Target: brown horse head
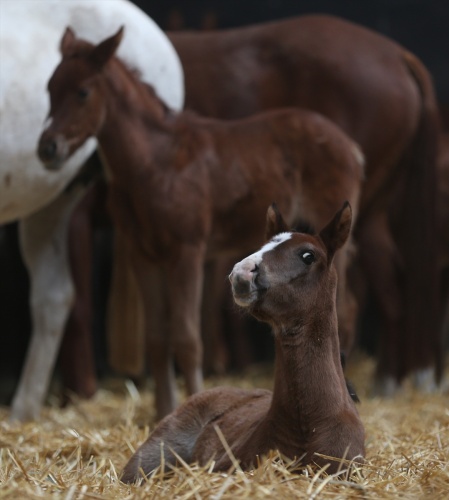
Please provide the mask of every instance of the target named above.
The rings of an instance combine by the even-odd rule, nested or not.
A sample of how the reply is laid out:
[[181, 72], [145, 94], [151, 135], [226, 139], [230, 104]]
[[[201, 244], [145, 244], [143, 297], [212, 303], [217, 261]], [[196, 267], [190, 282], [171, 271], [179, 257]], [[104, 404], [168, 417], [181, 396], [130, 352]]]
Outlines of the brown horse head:
[[89, 138], [97, 135], [103, 123], [104, 117], [104, 93], [101, 88], [104, 84], [103, 79], [97, 77], [114, 55], [123, 37], [123, 26], [119, 29], [117, 33], [95, 46], [83, 40], [77, 39], [73, 31], [68, 27], [63, 35], [60, 45], [62, 60], [56, 69], [48, 83], [48, 89], [50, 96], [50, 109], [47, 128], [43, 132], [38, 143], [38, 156], [48, 169], [58, 169], [65, 160], [69, 157]]
[[332, 264], [335, 252], [345, 243], [350, 233], [352, 214], [350, 205], [347, 201], [321, 232], [317, 235], [291, 231], [274, 204], [269, 208], [267, 214], [267, 228], [266, 233], [269, 240], [260, 250], [236, 264], [229, 277], [235, 302], [240, 306], [246, 308], [259, 319], [274, 324], [287, 324], [299, 318], [291, 316], [292, 304], [297, 304], [298, 315], [311, 309], [311, 304], [324, 294], [330, 293], [335, 294], [336, 288], [336, 270]]

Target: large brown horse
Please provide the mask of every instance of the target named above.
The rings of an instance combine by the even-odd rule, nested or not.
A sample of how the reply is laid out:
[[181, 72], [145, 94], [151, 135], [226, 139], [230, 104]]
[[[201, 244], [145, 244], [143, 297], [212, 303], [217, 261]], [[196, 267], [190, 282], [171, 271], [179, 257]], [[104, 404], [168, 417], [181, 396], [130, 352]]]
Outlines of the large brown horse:
[[436, 370], [437, 380], [441, 372], [441, 355], [438, 318], [438, 295], [435, 193], [435, 164], [437, 148], [437, 108], [431, 78], [423, 65], [415, 56], [393, 41], [372, 31], [337, 18], [323, 15], [310, 15], [288, 20], [223, 31], [174, 33], [169, 35], [183, 63], [186, 87], [186, 106], [208, 116], [231, 118], [246, 116], [268, 108], [295, 105], [315, 110], [332, 119], [360, 144], [366, 157], [366, 181], [363, 188], [358, 223], [355, 234], [363, 269], [380, 309], [382, 324], [377, 376], [381, 390], [388, 390], [412, 372]]
[[[289, 223], [297, 223], [300, 217], [305, 217], [317, 227], [322, 227], [345, 199], [357, 208], [363, 173], [363, 159], [356, 144], [329, 120], [316, 113], [293, 108], [269, 112], [247, 119], [231, 122], [201, 118], [191, 113], [174, 113], [114, 55], [122, 36], [122, 31], [95, 46], [76, 38], [71, 30], [67, 29], [61, 43], [63, 58], [49, 81], [50, 106], [49, 125], [40, 138], [38, 152], [47, 168], [56, 168], [91, 136], [97, 137], [101, 154], [106, 164], [112, 215], [117, 226], [128, 238], [132, 249], [135, 272], [147, 313], [146, 327], [150, 360], [156, 383], [156, 404], [159, 418], [171, 411], [176, 405], [172, 356], [174, 356], [185, 378], [189, 394], [202, 388], [200, 329], [199, 325], [204, 263], [206, 259], [237, 254], [254, 248], [263, 240], [265, 206], [277, 199]], [[346, 246], [336, 260], [339, 276], [339, 302], [344, 304], [348, 250]]]
[[446, 348], [449, 346], [449, 132], [447, 127], [440, 137], [440, 151], [438, 165], [438, 204], [440, 244], [439, 259], [439, 264], [441, 268], [443, 299], [443, 316], [442, 329], [444, 344]]

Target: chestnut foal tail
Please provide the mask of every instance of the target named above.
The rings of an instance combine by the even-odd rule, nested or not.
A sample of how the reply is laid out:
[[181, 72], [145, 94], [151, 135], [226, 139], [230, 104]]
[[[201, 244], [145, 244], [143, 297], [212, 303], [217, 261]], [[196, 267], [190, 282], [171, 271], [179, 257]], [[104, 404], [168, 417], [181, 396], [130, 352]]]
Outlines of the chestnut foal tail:
[[149, 438], [135, 453], [123, 470], [122, 481], [133, 482], [155, 470], [161, 463], [162, 456], [167, 465], [176, 465], [176, 455], [188, 463], [198, 462], [203, 465], [214, 459], [214, 470], [229, 470], [232, 464], [231, 459], [222, 444], [216, 428], [218, 427], [242, 468], [247, 469], [257, 465], [257, 458], [272, 450], [278, 450], [289, 458], [300, 458], [303, 464], [314, 462], [321, 466], [329, 463], [328, 472], [336, 472], [341, 465], [338, 460], [329, 460], [315, 454], [363, 462], [364, 450], [364, 428], [347, 388], [341, 367], [336, 308], [337, 273], [333, 261], [335, 252], [343, 246], [350, 233], [352, 215], [350, 205], [346, 202], [326, 227], [317, 235], [291, 232], [275, 206], [269, 207], [267, 215], [267, 235], [270, 240], [258, 251], [235, 265], [230, 277], [234, 301], [258, 319], [271, 324], [275, 338], [275, 371], [273, 392], [265, 390], [246, 390], [222, 387], [205, 391], [188, 399], [184, 404], [162, 421]]
[[[192, 394], [202, 389], [202, 347], [200, 335], [200, 313], [204, 266], [207, 260], [223, 256], [239, 255], [255, 250], [263, 240], [265, 210], [272, 201], [277, 201], [289, 224], [296, 223], [300, 217], [306, 217], [317, 227], [322, 227], [347, 199], [356, 213], [363, 175], [362, 156], [357, 145], [329, 120], [313, 112], [296, 109], [283, 109], [232, 122], [201, 118], [191, 113], [170, 112], [152, 91], [114, 55], [122, 37], [122, 30], [95, 46], [76, 38], [72, 30], [67, 30], [61, 42], [62, 60], [49, 81], [51, 123], [40, 137], [39, 155], [49, 169], [77, 149], [89, 136], [97, 137], [100, 151], [107, 165], [110, 203], [113, 220], [132, 247], [134, 269], [145, 307], [147, 352], [155, 381], [157, 414], [160, 419], [176, 407], [175, 359], [185, 380], [188, 393]], [[339, 276], [338, 302], [345, 305], [345, 287], [349, 248], [347, 244], [335, 261]]]

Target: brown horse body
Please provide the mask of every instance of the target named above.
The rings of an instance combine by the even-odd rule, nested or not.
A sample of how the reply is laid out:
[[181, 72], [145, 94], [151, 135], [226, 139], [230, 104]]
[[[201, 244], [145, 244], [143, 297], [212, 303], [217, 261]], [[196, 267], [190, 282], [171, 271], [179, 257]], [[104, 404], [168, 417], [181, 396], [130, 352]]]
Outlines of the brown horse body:
[[[135, 273], [145, 303], [148, 354], [156, 383], [156, 404], [159, 418], [169, 413], [176, 405], [172, 357], [174, 356], [186, 380], [188, 393], [195, 393], [202, 388], [201, 372], [200, 309], [204, 262], [207, 258], [244, 252], [256, 247], [263, 239], [265, 207], [276, 199], [292, 225], [304, 216], [321, 228], [345, 198], [357, 207], [363, 171], [359, 148], [331, 122], [315, 113], [294, 109], [280, 110], [240, 121], [228, 122], [200, 118], [190, 113], [171, 114], [149, 89], [113, 55], [121, 39], [121, 32], [96, 46], [75, 39], [68, 29], [62, 41], [63, 59], [49, 82], [51, 124], [42, 134], [39, 146], [40, 157], [51, 169], [69, 155], [90, 135], [97, 137], [101, 154], [107, 166], [111, 209], [115, 223], [128, 237], [133, 250]], [[341, 281], [339, 293], [344, 296], [347, 252], [340, 252], [338, 264]]]
[[351, 224], [351, 209], [346, 203], [330, 223], [317, 235], [290, 232], [281, 215], [271, 207], [268, 212], [267, 236], [270, 240], [261, 250], [235, 265], [230, 277], [235, 301], [256, 317], [271, 324], [275, 337], [275, 376], [273, 392], [264, 390], [245, 390], [234, 388], [216, 388], [191, 397], [179, 408], [163, 420], [148, 439], [136, 452], [125, 467], [122, 478], [123, 482], [132, 482], [152, 472], [164, 462], [168, 466], [176, 464], [179, 458], [187, 463], [198, 462], [203, 465], [214, 459], [214, 470], [229, 470], [233, 459], [223, 446], [223, 436], [243, 470], [256, 466], [258, 458], [274, 449], [288, 457], [301, 459], [302, 464], [313, 462], [323, 465], [329, 464], [328, 473], [337, 472], [340, 462], [316, 456], [315, 452], [330, 457], [364, 460], [364, 430], [355, 406], [348, 393], [341, 366], [336, 309], [337, 273], [332, 263], [334, 254], [348, 238]]
[[440, 152], [438, 166], [438, 204], [440, 245], [439, 252], [439, 262], [442, 272], [442, 284], [441, 282], [443, 311], [442, 332], [444, 347], [448, 348], [449, 342], [449, 131], [447, 129], [441, 134], [440, 143]]
[[[388, 381], [396, 383], [415, 370], [432, 367], [439, 372], [441, 368], [440, 340], [436, 323], [438, 304], [435, 204], [435, 167], [437, 144], [437, 108], [430, 76], [418, 59], [396, 43], [381, 35], [357, 25], [330, 16], [310, 15], [293, 19], [228, 30], [199, 33], [171, 33], [170, 38], [180, 56], [185, 72], [186, 106], [204, 115], [232, 119], [256, 113], [264, 109], [285, 106], [299, 106], [317, 111], [333, 120], [361, 146], [366, 159], [366, 179], [361, 196], [358, 223], [355, 234], [362, 266], [379, 306], [383, 322], [377, 376], [381, 383]], [[349, 351], [353, 340], [342, 339], [342, 351]]]

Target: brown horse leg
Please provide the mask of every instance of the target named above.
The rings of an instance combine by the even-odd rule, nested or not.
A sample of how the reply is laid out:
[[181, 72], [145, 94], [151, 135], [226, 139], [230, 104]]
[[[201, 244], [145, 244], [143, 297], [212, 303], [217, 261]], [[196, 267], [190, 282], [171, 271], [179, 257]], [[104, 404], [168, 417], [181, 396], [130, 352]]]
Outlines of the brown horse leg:
[[358, 308], [357, 302], [351, 290], [348, 285], [348, 266], [350, 259], [350, 253], [354, 251], [350, 243], [346, 243], [345, 247], [336, 255], [335, 263], [338, 274], [337, 297], [337, 307], [340, 350], [345, 357], [349, 356], [355, 340], [356, 323]]
[[227, 260], [220, 260], [216, 259], [206, 264], [205, 269], [204, 290], [202, 304], [202, 324], [203, 358], [204, 372], [210, 374], [224, 374], [228, 365], [229, 355], [224, 338], [223, 323], [222, 306], [225, 299], [225, 286], [228, 287], [227, 276], [227, 269], [230, 273], [232, 266], [230, 267]]
[[145, 364], [146, 360], [145, 351], [145, 316], [140, 289], [136, 280], [130, 257], [131, 252], [128, 240], [120, 231], [116, 230], [114, 236], [113, 266], [111, 284], [109, 294], [107, 318], [108, 344], [108, 355], [109, 363], [113, 370], [132, 378], [136, 381], [141, 381], [145, 376]]
[[158, 421], [177, 407], [177, 393], [173, 357], [170, 347], [169, 337], [167, 327], [166, 283], [163, 271], [158, 267], [150, 263], [139, 254], [133, 251], [132, 264], [141, 293], [145, 314], [145, 326], [146, 354], [155, 383], [155, 399], [156, 411]]
[[169, 312], [170, 332], [170, 342], [173, 349], [178, 366], [185, 379], [187, 392], [190, 395], [200, 391], [203, 387], [202, 364], [201, 322], [201, 304], [204, 269], [204, 247], [197, 247], [184, 245], [175, 260], [171, 261], [166, 271]]
[[[59, 362], [63, 384], [65, 389], [82, 397], [89, 398], [96, 392], [97, 384], [91, 334], [92, 322], [92, 273], [93, 227], [91, 213], [96, 189], [90, 188], [84, 197], [73, 211], [68, 230], [68, 247], [71, 270], [76, 292], [74, 305], [69, 316], [59, 354]], [[64, 399], [69, 395], [65, 394]]]
[[389, 230], [386, 212], [379, 212], [364, 220], [359, 229], [359, 255], [365, 274], [372, 289], [382, 317], [382, 326], [379, 336], [378, 359], [376, 374], [375, 391], [382, 395], [392, 395], [397, 388], [402, 369], [399, 363], [401, 356], [401, 348], [403, 321], [403, 310], [399, 284], [400, 268], [400, 263], [396, 247]]

